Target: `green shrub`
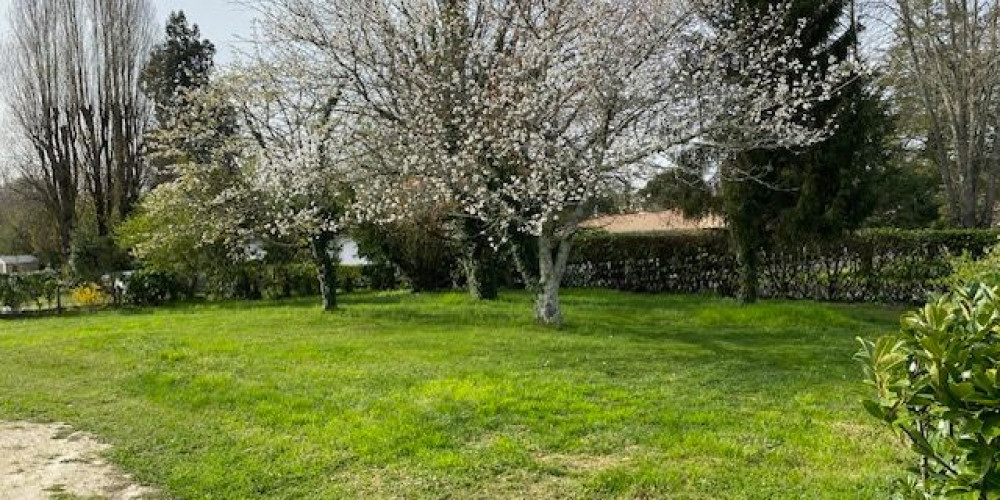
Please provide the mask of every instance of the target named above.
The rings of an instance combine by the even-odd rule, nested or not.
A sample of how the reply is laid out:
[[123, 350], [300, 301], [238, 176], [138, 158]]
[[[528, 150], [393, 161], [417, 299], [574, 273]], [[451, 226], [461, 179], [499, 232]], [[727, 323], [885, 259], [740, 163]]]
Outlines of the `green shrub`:
[[0, 305], [16, 312], [20, 310], [21, 306], [31, 300], [29, 294], [24, 285], [24, 278], [20, 275], [15, 274], [13, 275], [0, 275]]
[[340, 287], [344, 293], [350, 293], [362, 286], [364, 280], [363, 276], [364, 266], [339, 265], [337, 270], [338, 276], [338, 280]]
[[58, 273], [51, 271], [40, 271], [21, 275], [21, 285], [26, 296], [26, 301], [34, 302], [37, 308], [41, 309], [44, 303], [52, 305], [55, 301], [61, 285], [61, 281]]
[[998, 377], [1000, 359], [1000, 289], [973, 284], [936, 298], [919, 311], [905, 316], [898, 334], [881, 338], [874, 342], [861, 340], [862, 348], [856, 356], [863, 364], [867, 383], [875, 389], [875, 398], [864, 401], [864, 407], [873, 416], [886, 423], [909, 442], [915, 454], [910, 480], [899, 485], [903, 498], [937, 498], [1000, 499], [1000, 381]]
[[262, 285], [263, 296], [269, 298], [283, 298], [316, 296], [319, 292], [319, 285], [316, 265], [312, 262], [303, 262], [298, 260], [301, 256], [291, 254], [286, 262], [264, 263], [264, 269]]
[[119, 248], [111, 238], [95, 236], [82, 233], [75, 236], [72, 243], [70, 262], [73, 278], [78, 282], [95, 282], [100, 280], [101, 276], [108, 273], [128, 270], [133, 267], [132, 259], [125, 250]]
[[359, 247], [359, 253], [370, 261], [375, 268], [370, 271], [372, 288], [387, 289], [399, 286], [398, 276], [390, 276], [390, 268], [395, 275], [397, 269], [416, 292], [451, 288], [458, 266], [458, 250], [450, 238], [450, 232], [441, 220], [429, 214], [412, 221], [399, 222], [383, 226], [368, 226], [356, 229], [352, 234]]
[[[865, 230], [836, 241], [787, 244], [761, 254], [759, 292], [760, 297], [821, 300], [914, 303], [923, 302], [929, 293], [944, 290], [940, 281], [952, 273], [951, 256], [965, 252], [973, 259], [983, 255], [985, 249], [996, 242], [999, 232], [983, 230]], [[624, 234], [590, 233], [578, 239], [565, 278], [565, 286], [604, 288], [653, 293], [716, 293], [728, 295], [736, 290], [737, 271], [728, 233], [724, 230], [664, 233]]]
[[179, 299], [183, 296], [184, 286], [173, 274], [164, 271], [148, 270], [139, 270], [130, 274], [125, 280], [126, 299], [129, 303], [142, 306], [159, 305]]
[[361, 275], [364, 282], [371, 290], [394, 290], [399, 288], [401, 283], [398, 270], [396, 266], [390, 262], [383, 260], [377, 260], [363, 267], [361, 271]]
[[990, 286], [1000, 286], [1000, 245], [994, 245], [982, 257], [977, 259], [975, 255], [967, 251], [952, 259], [950, 263], [953, 272], [942, 282], [953, 287], [965, 286], [975, 283], [981, 283]]

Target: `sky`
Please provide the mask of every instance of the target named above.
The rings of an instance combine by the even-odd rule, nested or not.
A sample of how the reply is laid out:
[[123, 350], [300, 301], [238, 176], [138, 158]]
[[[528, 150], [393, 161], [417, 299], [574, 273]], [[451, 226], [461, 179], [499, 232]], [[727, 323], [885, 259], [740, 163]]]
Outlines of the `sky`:
[[[241, 49], [246, 47], [246, 43], [240, 41], [249, 38], [252, 33], [253, 11], [230, 0], [152, 0], [154, 7], [159, 37], [164, 36], [166, 19], [172, 11], [183, 10], [187, 16], [189, 22], [198, 24], [203, 38], [209, 38], [217, 47], [216, 66], [223, 66], [231, 62]], [[0, 94], [0, 139], [4, 142], [10, 140], [9, 117], [3, 98]], [[0, 0], [0, 37], [5, 37], [9, 29], [7, 18], [13, 0]], [[12, 152], [0, 149], [0, 181], [9, 169]]]
[[[253, 14], [251, 10], [228, 0], [152, 0], [161, 34], [167, 18], [171, 11], [182, 10], [186, 13], [189, 22], [198, 24], [201, 29], [203, 38], [209, 38], [218, 48], [217, 63], [223, 65], [229, 62], [242, 44], [239, 40], [250, 36]], [[0, 0], [0, 11], [4, 15], [0, 25], [3, 31], [7, 31], [6, 15], [12, 4], [12, 0]]]
[[[243, 44], [239, 41], [250, 36], [253, 16], [253, 12], [245, 7], [226, 0], [153, 0], [157, 16], [162, 26], [171, 11], [183, 10], [187, 16], [189, 22], [198, 24], [202, 33], [202, 37], [210, 39], [218, 48], [217, 63], [223, 65], [230, 61]], [[0, 0], [7, 3], [11, 0]]]

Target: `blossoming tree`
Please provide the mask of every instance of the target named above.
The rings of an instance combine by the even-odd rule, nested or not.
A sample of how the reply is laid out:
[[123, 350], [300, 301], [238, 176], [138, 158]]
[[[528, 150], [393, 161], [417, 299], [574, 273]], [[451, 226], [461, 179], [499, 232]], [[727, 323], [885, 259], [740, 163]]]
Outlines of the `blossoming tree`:
[[[257, 53], [249, 65], [233, 68], [210, 85], [192, 92], [186, 97], [191, 106], [186, 117], [168, 132], [175, 138], [170, 144], [191, 140], [214, 145], [207, 164], [174, 165], [170, 180], [148, 195], [144, 208], [165, 218], [187, 213], [187, 225], [179, 231], [146, 231], [157, 238], [142, 238], [135, 246], [138, 254], [148, 256], [153, 248], [170, 248], [161, 241], [193, 242], [225, 249], [234, 263], [264, 258], [257, 249], [310, 249], [316, 266], [325, 310], [336, 308], [336, 240], [344, 225], [345, 209], [350, 205], [351, 193], [347, 164], [350, 148], [346, 146], [345, 116], [339, 112], [340, 93], [336, 81], [314, 79], [303, 59], [284, 53], [278, 59], [271, 54]], [[164, 154], [179, 157], [168, 150]]]
[[667, 155], [694, 142], [732, 156], [751, 149], [812, 144], [826, 136], [824, 124], [800, 122], [801, 110], [830, 97], [845, 76], [844, 70], [822, 71], [787, 54], [799, 46], [799, 34], [787, 35], [787, 11], [779, 6], [730, 24], [715, 19], [732, 11], [715, 3], [681, 0], [523, 0], [343, 0], [332, 2], [304, 0], [257, 0], [272, 41], [308, 46], [320, 53], [331, 77], [346, 79], [345, 100], [357, 118], [356, 138], [363, 149], [369, 176], [358, 190], [359, 212], [370, 217], [396, 218], [411, 206], [433, 203], [450, 208], [456, 218], [472, 221], [497, 250], [514, 241], [514, 235], [531, 234], [537, 245], [537, 265], [524, 264], [530, 286], [537, 292], [536, 316], [544, 324], [562, 323], [559, 289], [576, 232], [596, 200], [652, 169], [661, 168]]
[[315, 78], [305, 59], [284, 53], [282, 58], [259, 56], [252, 66], [233, 71], [223, 82], [224, 91], [241, 118], [245, 144], [240, 159], [258, 201], [258, 209], [262, 214], [261, 237], [294, 245], [308, 245], [316, 265], [325, 311], [336, 308], [336, 242], [345, 225], [345, 212], [352, 197], [349, 165], [352, 148], [347, 144], [349, 122], [339, 108], [342, 93], [336, 80]]

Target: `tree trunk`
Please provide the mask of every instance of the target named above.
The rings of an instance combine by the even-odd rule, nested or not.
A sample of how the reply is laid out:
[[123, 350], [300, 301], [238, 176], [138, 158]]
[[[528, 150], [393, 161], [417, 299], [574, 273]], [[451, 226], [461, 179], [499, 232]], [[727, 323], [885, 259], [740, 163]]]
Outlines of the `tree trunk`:
[[467, 287], [471, 297], [476, 300], [496, 300], [499, 295], [499, 268], [497, 254], [484, 236], [485, 232], [482, 222], [473, 220], [467, 220], [463, 223], [465, 255], [461, 262], [466, 278]]
[[540, 324], [552, 326], [561, 326], [563, 322], [563, 317], [559, 295], [562, 280], [572, 244], [568, 238], [557, 239], [553, 236], [544, 234], [538, 238], [539, 256], [539, 277], [536, 301], [536, 319]]
[[497, 267], [494, 256], [487, 255], [481, 252], [478, 256], [474, 254], [470, 254], [463, 260], [462, 264], [466, 277], [467, 288], [471, 297], [476, 300], [496, 300], [499, 295], [499, 288]]
[[978, 194], [976, 188], [976, 184], [979, 180], [974, 180], [966, 179], [965, 184], [962, 188], [962, 198], [960, 201], [961, 214], [960, 212], [960, 225], [964, 228], [974, 228], [978, 226], [978, 218], [977, 202]]
[[332, 241], [332, 235], [326, 232], [322, 232], [312, 239], [312, 253], [317, 266], [318, 276], [322, 298], [324, 311], [334, 311], [337, 307], [337, 298], [336, 294], [337, 282], [337, 273], [336, 266], [331, 257], [329, 251], [330, 244]]
[[759, 251], [753, 243], [753, 239], [749, 238], [735, 227], [731, 229], [733, 246], [735, 251], [738, 270], [738, 277], [737, 298], [738, 302], [745, 305], [754, 303], [758, 300], [759, 270]]

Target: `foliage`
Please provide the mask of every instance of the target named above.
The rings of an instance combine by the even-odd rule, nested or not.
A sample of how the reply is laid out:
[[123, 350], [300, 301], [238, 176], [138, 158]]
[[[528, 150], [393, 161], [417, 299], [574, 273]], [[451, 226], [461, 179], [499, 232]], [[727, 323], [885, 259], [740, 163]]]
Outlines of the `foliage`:
[[[399, 269], [410, 286], [415, 291], [431, 291], [451, 288], [458, 268], [458, 252], [456, 246], [449, 238], [450, 234], [442, 222], [431, 217], [423, 217], [418, 220], [409, 220], [383, 225], [367, 225], [354, 231], [352, 234], [358, 243], [359, 253], [371, 262], [381, 263], [382, 271], [387, 273], [389, 264]], [[391, 283], [382, 279], [377, 279], [383, 287]]]
[[365, 277], [364, 274], [364, 266], [348, 265], [340, 264], [337, 269], [337, 274], [340, 286], [344, 293], [351, 293], [356, 289], [364, 286]]
[[43, 264], [61, 263], [63, 259], [56, 222], [52, 217], [45, 204], [37, 198], [37, 191], [28, 179], [20, 179], [4, 182], [0, 174], [0, 207], [4, 207], [0, 212], [0, 255], [30, 254], [39, 257]]
[[1000, 44], [995, 43], [1000, 36], [1000, 3], [995, 0], [895, 0], [889, 3], [894, 20], [889, 56], [895, 104], [904, 111], [911, 145], [934, 165], [944, 189], [948, 216], [953, 224], [960, 227], [992, 227], [998, 191], [997, 155], [1000, 150], [1000, 111], [996, 91], [1000, 86], [1000, 72], [996, 66], [1000, 56]]
[[400, 274], [397, 266], [387, 260], [381, 259], [376, 259], [361, 269], [361, 274], [363, 279], [370, 289], [380, 291], [396, 290], [400, 288], [401, 284]]
[[70, 266], [72, 275], [75, 280], [82, 282], [97, 282], [105, 273], [129, 270], [133, 267], [132, 259], [128, 252], [117, 246], [113, 238], [96, 235], [87, 231], [79, 231], [74, 235], [70, 258]]
[[109, 313], [0, 323], [0, 421], [16, 421], [41, 416], [94, 432], [117, 446], [108, 456], [168, 498], [278, 499], [568, 499], [886, 499], [888, 482], [905, 450], [858, 407], [857, 366], [849, 359], [857, 332], [888, 332], [898, 325], [899, 310], [867, 305], [848, 306], [770, 301], [746, 308], [712, 298], [569, 290], [564, 297], [570, 319], [560, 332], [533, 325], [529, 292], [508, 292], [497, 302], [472, 301], [464, 294], [360, 293], [344, 297], [341, 314], [322, 315], [314, 298], [267, 303], [190, 304], [132, 314]]
[[695, 150], [679, 154], [674, 160], [678, 166], [653, 177], [639, 193], [643, 207], [652, 211], [677, 210], [689, 217], [700, 217], [722, 213], [722, 198], [703, 171], [705, 159]]
[[[186, 144], [190, 137], [211, 139], [210, 155], [190, 155], [181, 150], [170, 182], [153, 192], [144, 205], [146, 222], [137, 222], [128, 232], [138, 233], [136, 251], [144, 258], [172, 246], [227, 253], [229, 261], [248, 263], [256, 258], [245, 254], [248, 248], [285, 246], [311, 250], [325, 305], [332, 310], [336, 302], [335, 264], [331, 247], [344, 224], [344, 212], [352, 197], [346, 164], [350, 144], [345, 140], [343, 115], [335, 113], [339, 96], [336, 79], [318, 80], [310, 78], [309, 62], [284, 58], [265, 59], [260, 53], [250, 66], [234, 68], [214, 83], [184, 97], [194, 112], [181, 115], [178, 125], [163, 130], [164, 144]], [[188, 223], [181, 235], [171, 235], [171, 219], [180, 216]], [[200, 272], [211, 264], [203, 258], [185, 265]], [[190, 208], [191, 199], [199, 200]]]
[[3, 306], [15, 312], [19, 310], [22, 305], [30, 300], [29, 294], [24, 285], [22, 275], [12, 274], [14, 275], [0, 275], [0, 306]]
[[25, 304], [32, 303], [41, 310], [43, 303], [54, 304], [62, 283], [59, 275], [52, 271], [38, 271], [40, 272], [0, 275], [0, 305], [8, 308], [16, 312]]
[[102, 287], [95, 283], [84, 283], [71, 290], [71, 299], [78, 305], [87, 307], [107, 304], [110, 300], [109, 295], [103, 291]]
[[943, 280], [944, 284], [954, 287], [965, 287], [976, 283], [980, 283], [990, 287], [1000, 287], [1000, 245], [994, 245], [980, 258], [976, 258], [976, 254], [968, 252], [962, 252], [951, 260], [952, 274]]
[[[859, 227], [872, 212], [878, 195], [877, 182], [888, 158], [885, 140], [892, 131], [886, 99], [865, 74], [855, 74], [835, 96], [807, 109], [800, 110], [797, 119], [810, 123], [827, 124], [835, 129], [826, 140], [815, 144], [781, 148], [753, 149], [702, 165], [698, 172], [715, 175], [714, 189], [721, 197], [721, 212], [728, 220], [741, 279], [739, 297], [746, 301], [754, 301], [761, 263], [756, 260], [759, 249], [771, 247], [779, 240], [801, 241], [805, 239], [830, 240]], [[849, 58], [857, 36], [853, 25], [843, 29], [850, 0], [793, 0], [787, 4], [790, 11], [785, 30], [799, 30], [803, 40], [791, 56], [804, 64], [814, 59], [825, 72], [829, 63]], [[774, 0], [740, 0], [733, 3], [733, 18], [727, 21], [738, 22], [780, 3]]]
[[128, 275], [125, 281], [126, 300], [133, 304], [142, 306], [159, 305], [182, 298], [185, 292], [183, 284], [173, 275], [167, 272], [152, 270], [138, 270]]
[[921, 310], [904, 316], [899, 334], [880, 338], [874, 342], [862, 340], [862, 348], [856, 356], [864, 365], [867, 383], [875, 389], [875, 398], [864, 401], [864, 409], [907, 439], [916, 455], [911, 462], [914, 478], [901, 489], [908, 498], [960, 498], [978, 500], [1000, 497], [1000, 469], [996, 466], [1000, 453], [1000, 380], [997, 373], [1000, 360], [1000, 289], [978, 285], [958, 289], [934, 299]]
[[[262, 244], [256, 237], [254, 218], [257, 211], [250, 191], [244, 189], [248, 181], [240, 170], [218, 164], [192, 165], [178, 166], [175, 179], [158, 186], [144, 198], [137, 213], [118, 227], [116, 236], [122, 246], [129, 248], [146, 269], [169, 272], [193, 287], [202, 280], [214, 291], [223, 296], [232, 296], [226, 291], [239, 275], [244, 277], [256, 273], [251, 268], [260, 267]], [[232, 195], [242, 192], [247, 195]]]
[[[264, 37], [285, 52], [307, 57], [321, 81], [343, 81], [343, 112], [354, 119], [351, 143], [363, 154], [364, 182], [357, 185], [356, 216], [371, 222], [392, 222], [429, 208], [446, 210], [446, 220], [471, 220], [474, 231], [455, 223], [455, 239], [476, 245], [460, 252], [478, 262], [484, 253], [483, 240], [496, 250], [521, 232], [537, 237], [538, 274], [528, 284], [539, 293], [535, 314], [542, 323], [559, 324], [562, 318], [558, 295], [571, 240], [590, 208], [656, 165], [663, 152], [699, 141], [726, 152], [816, 143], [828, 134], [824, 126], [796, 119], [800, 112], [830, 98], [850, 71], [836, 60], [820, 69], [816, 61], [788, 56], [801, 49], [802, 30], [779, 28], [791, 22], [790, 12], [778, 5], [745, 22], [716, 26], [707, 20], [721, 11], [715, 2], [650, 2], [639, 0], [594, 3], [587, 0], [507, 2], [484, 0], [450, 1], [439, 5], [421, 0], [395, 0], [376, 10], [363, 0], [346, 2], [258, 0]], [[466, 267], [473, 287], [480, 281], [471, 275], [480, 262]]]
[[181, 11], [171, 12], [167, 21], [165, 39], [154, 47], [142, 72], [141, 79], [143, 90], [153, 101], [156, 107], [156, 116], [161, 126], [168, 125], [187, 109], [190, 103], [186, 99], [187, 94], [208, 84], [214, 65], [215, 45], [209, 40], [201, 38], [201, 33], [197, 24], [189, 25], [185, 13]]
[[168, 273], [185, 285], [186, 296], [201, 292], [215, 298], [238, 298], [257, 299], [263, 296], [282, 297], [297, 295], [314, 295], [317, 291], [315, 266], [305, 263], [311, 259], [298, 244], [282, 241], [278, 238], [262, 239], [264, 219], [245, 172], [217, 164], [197, 165], [180, 165], [174, 179], [159, 186], [145, 197], [138, 212], [117, 229], [117, 237], [121, 244], [131, 249], [145, 269]]
[[270, 254], [264, 263], [265, 265], [262, 286], [262, 294], [264, 298], [315, 297], [319, 292], [316, 264], [308, 258], [296, 253], [284, 254], [284, 259], [275, 254]]
[[59, 235], [61, 253], [68, 256], [81, 202], [93, 213], [97, 235], [108, 236], [113, 224], [130, 214], [148, 179], [144, 134], [151, 122], [152, 107], [140, 88], [139, 76], [146, 62], [153, 37], [153, 8], [151, 0], [83, 0], [68, 2], [61, 0], [16, 0], [9, 4], [9, 27], [5, 100], [10, 110], [14, 144], [26, 146], [25, 158], [16, 159], [18, 171], [30, 180], [37, 200], [43, 200]]
[[44, 302], [51, 306], [55, 303], [58, 295], [62, 286], [62, 278], [57, 272], [50, 270], [24, 274], [20, 275], [28, 297], [38, 308], [42, 307]]
[[943, 221], [944, 195], [941, 184], [940, 175], [933, 167], [899, 146], [893, 153], [893, 157], [879, 177], [876, 188], [878, 194], [872, 214], [865, 222], [866, 227], [887, 227], [905, 229], [916, 229], [933, 227]]
[[[865, 230], [831, 242], [809, 242], [787, 243], [759, 254], [761, 278], [757, 288], [761, 296], [821, 300], [890, 302], [922, 302], [928, 293], [941, 289], [941, 280], [951, 275], [948, 257], [966, 252], [977, 257], [996, 241], [999, 232], [975, 230]], [[578, 240], [567, 274], [567, 286], [600, 287], [643, 292], [712, 293], [731, 295], [738, 290], [736, 263], [731, 250], [732, 241], [725, 231], [699, 231], [695, 232], [610, 235], [602, 233], [591, 234]]]

